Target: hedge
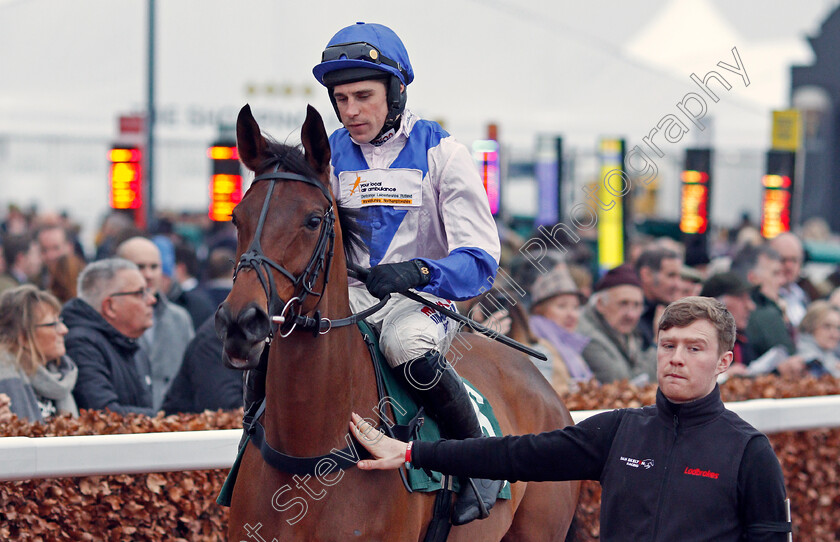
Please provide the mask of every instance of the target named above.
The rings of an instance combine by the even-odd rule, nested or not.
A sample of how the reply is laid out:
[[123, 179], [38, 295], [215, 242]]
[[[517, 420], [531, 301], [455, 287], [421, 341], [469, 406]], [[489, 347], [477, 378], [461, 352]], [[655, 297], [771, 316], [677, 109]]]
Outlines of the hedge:
[[[227, 509], [216, 504], [215, 497], [226, 475], [226, 470], [87, 477], [0, 483], [0, 540], [135, 541], [226, 541]], [[840, 536], [840, 429], [822, 429], [802, 432], [787, 432], [770, 435], [770, 439], [782, 464], [792, 508], [795, 540], [836, 540]], [[238, 428], [242, 410], [151, 418], [137, 415], [122, 416], [109, 412], [83, 411], [78, 419], [59, 417], [45, 424], [28, 424], [12, 416], [0, 416], [0, 436], [52, 436], [156, 432]], [[840, 394], [840, 381], [831, 378], [790, 380], [767, 376], [753, 380], [733, 379], [720, 387], [725, 401]], [[653, 403], [656, 386], [636, 387], [624, 382], [606, 385], [586, 384], [563, 398], [571, 410], [630, 407]], [[578, 541], [583, 542], [598, 540], [600, 487], [595, 482], [584, 482], [577, 515]]]

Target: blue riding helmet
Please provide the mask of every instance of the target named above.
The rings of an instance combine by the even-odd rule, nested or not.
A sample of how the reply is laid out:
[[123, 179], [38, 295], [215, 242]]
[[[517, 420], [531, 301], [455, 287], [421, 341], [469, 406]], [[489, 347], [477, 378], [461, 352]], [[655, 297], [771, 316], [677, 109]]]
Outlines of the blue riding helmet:
[[322, 61], [313, 68], [313, 73], [317, 80], [328, 89], [329, 96], [339, 121], [342, 121], [334, 96], [334, 87], [338, 85], [373, 79], [380, 79], [385, 83], [387, 91], [388, 114], [384, 124], [377, 137], [398, 126], [406, 101], [405, 87], [413, 81], [414, 75], [406, 49], [399, 37], [389, 28], [379, 24], [358, 22], [341, 30], [332, 37], [322, 55]]
[[313, 68], [313, 74], [320, 83], [328, 87], [348, 82], [349, 81], [335, 82], [325, 75], [336, 71], [354, 68], [362, 68], [394, 75], [406, 86], [413, 81], [414, 75], [406, 49], [399, 37], [389, 28], [379, 24], [358, 22], [339, 31], [332, 37], [322, 55], [322, 61]]

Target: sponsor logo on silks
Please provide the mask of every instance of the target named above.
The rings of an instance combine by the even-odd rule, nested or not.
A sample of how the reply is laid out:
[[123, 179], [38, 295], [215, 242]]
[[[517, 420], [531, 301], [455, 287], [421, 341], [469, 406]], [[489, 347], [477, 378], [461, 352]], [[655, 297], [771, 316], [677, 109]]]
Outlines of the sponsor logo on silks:
[[641, 460], [622, 456], [620, 458], [621, 462], [625, 463], [625, 465], [633, 468], [638, 468], [640, 467], [648, 470], [654, 467], [654, 460], [649, 458]]
[[[437, 324], [442, 324], [445, 331], [448, 330], [449, 324], [449, 320], [447, 316], [428, 306], [424, 306], [419, 310]], [[450, 310], [457, 311], [455, 306], [452, 302], [444, 300], [438, 300], [434, 303], [442, 307]]]
[[695, 476], [704, 477], [714, 479], [719, 479], [719, 473], [714, 472], [697, 468], [693, 468], [685, 467], [684, 474]]
[[357, 177], [351, 191], [350, 191], [349, 195], [353, 195], [358, 188], [360, 184], [361, 180], [361, 176], [357, 176]]
[[339, 174], [339, 181], [344, 206], [351, 208], [357, 208], [378, 205], [389, 205], [419, 207], [422, 201], [422, 183], [423, 175], [420, 170], [403, 168], [376, 168], [362, 171], [344, 171]]

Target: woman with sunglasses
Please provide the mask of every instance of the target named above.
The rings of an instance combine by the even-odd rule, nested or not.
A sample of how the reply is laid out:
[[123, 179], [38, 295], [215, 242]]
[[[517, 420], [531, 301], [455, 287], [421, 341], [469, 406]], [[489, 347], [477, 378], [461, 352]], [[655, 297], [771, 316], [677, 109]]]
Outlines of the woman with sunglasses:
[[24, 285], [5, 291], [0, 297], [0, 393], [9, 396], [11, 412], [32, 422], [47, 420], [54, 415], [68, 413], [77, 418], [78, 410], [72, 394], [78, 375], [78, 368], [65, 352], [64, 338], [68, 330], [59, 317], [60, 303], [53, 295], [32, 285]]

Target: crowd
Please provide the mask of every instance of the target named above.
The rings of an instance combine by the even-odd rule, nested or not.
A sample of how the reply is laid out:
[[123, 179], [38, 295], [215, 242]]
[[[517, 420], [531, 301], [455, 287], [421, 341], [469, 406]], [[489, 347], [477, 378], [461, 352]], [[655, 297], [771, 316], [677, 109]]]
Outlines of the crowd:
[[[77, 229], [65, 216], [28, 214], [11, 205], [2, 223], [0, 271], [0, 394], [5, 394], [14, 414], [36, 421], [83, 408], [150, 414], [242, 407], [242, 374], [224, 367], [212, 320], [216, 308], [231, 288], [235, 239], [229, 225], [200, 228], [178, 226], [176, 221], [162, 220], [153, 233], [139, 231], [128, 216], [115, 212], [104, 218], [92, 255], [84, 252]], [[503, 228], [502, 270], [493, 289], [458, 307], [475, 320], [543, 353], [549, 360], [531, 359], [561, 396], [591, 378], [603, 383], [626, 380], [639, 386], [656, 381], [656, 325], [666, 305], [690, 294], [712, 297], [722, 301], [735, 318], [737, 334], [732, 367], [718, 379], [775, 373], [789, 377], [829, 374], [840, 378], [840, 290], [830, 274], [819, 281], [804, 275], [805, 252], [800, 237], [788, 232], [766, 242], [745, 224], [729, 244], [717, 245], [715, 257], [688, 265], [684, 246], [668, 238], [637, 239], [631, 246], [632, 261], [598, 273], [586, 243], [544, 238], [565, 250], [548, 251], [535, 263], [524, 239]]]
[[[507, 232], [509, 246], [501, 267], [510, 271], [510, 276], [496, 282], [496, 286], [480, 298], [461, 304], [461, 309], [486, 326], [528, 345], [548, 356], [549, 360], [531, 359], [560, 394], [570, 392], [578, 382], [594, 379], [601, 383], [625, 380], [637, 385], [656, 382], [656, 328], [665, 306], [681, 298], [699, 295], [721, 300], [736, 320], [737, 330], [733, 364], [719, 379], [720, 383], [733, 376], [748, 377], [770, 373], [792, 378], [808, 375], [840, 377], [840, 292], [837, 271], [817, 277], [802, 271], [806, 256], [801, 237], [789, 232], [765, 241], [753, 226], [744, 224], [730, 235], [732, 242], [715, 244], [713, 258], [687, 254], [684, 246], [668, 237], [636, 239], [628, 250], [632, 260], [599, 274], [587, 245], [566, 235], [561, 239], [547, 238], [546, 229], [538, 237], [525, 241]], [[538, 254], [527, 247], [558, 247]]]
[[231, 289], [236, 240], [229, 224], [204, 228], [177, 228], [175, 221], [159, 220], [154, 232], [139, 231], [130, 217], [116, 211], [104, 218], [92, 255], [85, 252], [78, 237], [80, 231], [64, 216], [30, 213], [11, 206], [2, 224], [0, 271], [0, 393], [11, 412], [30, 421], [43, 421], [59, 413], [77, 416], [80, 408], [155, 415], [159, 410], [169, 413], [238, 408], [242, 406], [242, 373], [225, 368], [221, 361], [222, 345], [212, 332], [215, 309]]

